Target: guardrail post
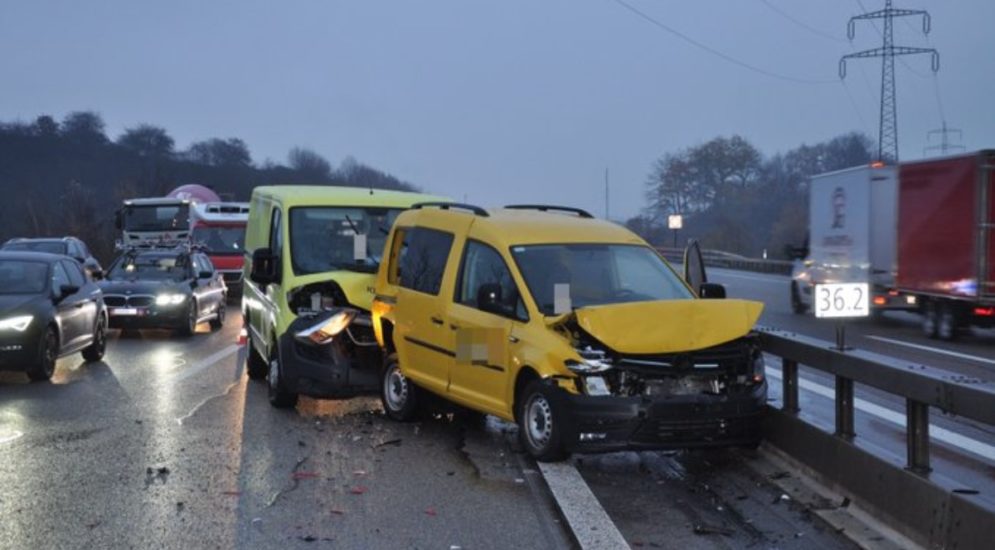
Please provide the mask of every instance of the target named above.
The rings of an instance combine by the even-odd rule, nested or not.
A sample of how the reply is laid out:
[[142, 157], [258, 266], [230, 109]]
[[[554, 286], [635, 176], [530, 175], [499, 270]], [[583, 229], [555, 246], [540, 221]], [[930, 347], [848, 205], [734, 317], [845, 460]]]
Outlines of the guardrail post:
[[836, 413], [836, 429], [835, 433], [837, 436], [847, 440], [852, 440], [855, 435], [854, 428], [854, 423], [853, 380], [840, 376], [836, 376], [835, 389]]
[[798, 363], [793, 360], [782, 358], [782, 411], [796, 415], [799, 411], [798, 398]]
[[929, 406], [924, 403], [910, 399], [906, 399], [907, 427], [907, 468], [916, 473], [925, 474], [931, 471], [929, 453]]

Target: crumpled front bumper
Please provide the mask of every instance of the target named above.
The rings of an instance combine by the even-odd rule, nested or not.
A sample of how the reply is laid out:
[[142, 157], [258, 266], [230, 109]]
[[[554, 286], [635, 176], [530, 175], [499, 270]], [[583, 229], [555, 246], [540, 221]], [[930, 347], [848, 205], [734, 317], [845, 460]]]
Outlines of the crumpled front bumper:
[[756, 445], [760, 440], [760, 423], [767, 399], [767, 382], [764, 382], [748, 390], [724, 395], [697, 394], [693, 395], [646, 397], [591, 396], [562, 393], [565, 416], [563, 442], [567, 450], [581, 452], [603, 452], [628, 449], [671, 449], [749, 445]]

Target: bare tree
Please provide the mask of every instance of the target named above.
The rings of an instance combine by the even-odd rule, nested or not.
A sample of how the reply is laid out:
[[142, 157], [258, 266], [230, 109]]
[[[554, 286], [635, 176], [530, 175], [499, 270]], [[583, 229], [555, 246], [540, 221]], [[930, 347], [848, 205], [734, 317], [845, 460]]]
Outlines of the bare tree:
[[165, 158], [173, 155], [174, 141], [163, 128], [147, 124], [141, 124], [135, 127], [127, 129], [117, 140], [118, 145], [133, 151], [143, 157], [156, 158]]
[[67, 114], [61, 123], [61, 135], [65, 138], [77, 144], [100, 145], [107, 143], [109, 141], [105, 134], [105, 125], [100, 115], [91, 111], [78, 111]]
[[288, 163], [290, 167], [309, 179], [326, 181], [331, 179], [331, 165], [323, 156], [309, 149], [298, 147], [293, 147], [288, 154]]

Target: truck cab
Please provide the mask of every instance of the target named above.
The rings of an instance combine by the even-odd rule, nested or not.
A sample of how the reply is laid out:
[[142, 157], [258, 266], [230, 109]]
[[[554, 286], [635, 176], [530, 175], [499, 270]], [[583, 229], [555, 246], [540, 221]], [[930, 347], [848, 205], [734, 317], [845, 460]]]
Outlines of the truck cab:
[[152, 243], [180, 242], [190, 238], [190, 200], [166, 197], [151, 197], [149, 198], [137, 198], [124, 200], [122, 207], [116, 214], [115, 225], [122, 233], [120, 244], [124, 248]]
[[223, 277], [230, 294], [236, 296], [241, 295], [243, 283], [244, 247], [245, 233], [249, 217], [249, 202], [212, 202], [211, 203], [195, 204], [191, 210], [191, 241], [201, 247], [210, 259], [214, 267]]

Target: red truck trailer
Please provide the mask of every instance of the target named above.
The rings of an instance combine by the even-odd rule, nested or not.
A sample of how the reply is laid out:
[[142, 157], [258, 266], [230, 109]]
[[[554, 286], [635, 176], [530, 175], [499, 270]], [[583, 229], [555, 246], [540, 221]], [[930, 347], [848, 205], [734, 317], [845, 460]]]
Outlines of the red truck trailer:
[[896, 286], [900, 292], [916, 296], [923, 322], [923, 331], [932, 338], [952, 339], [971, 326], [995, 327], [995, 149], [970, 154], [901, 164], [899, 170], [897, 275]]

